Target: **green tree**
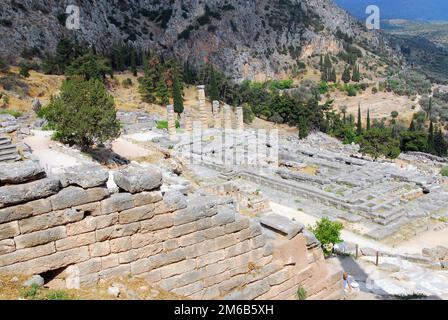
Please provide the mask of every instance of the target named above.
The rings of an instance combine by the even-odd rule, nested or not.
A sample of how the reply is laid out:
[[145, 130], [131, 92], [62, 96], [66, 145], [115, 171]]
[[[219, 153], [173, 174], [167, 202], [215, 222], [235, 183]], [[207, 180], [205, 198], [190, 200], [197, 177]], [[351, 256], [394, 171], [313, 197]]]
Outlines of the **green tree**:
[[137, 65], [136, 58], [136, 53], [134, 49], [132, 49], [130, 59], [131, 66], [131, 70], [134, 76], [137, 77], [138, 73], [137, 72], [137, 68], [136, 63]]
[[175, 72], [173, 79], [173, 88], [172, 86], [173, 94], [173, 100], [174, 110], [178, 115], [180, 117], [184, 110], [183, 97], [182, 88], [179, 74]]
[[83, 76], [85, 80], [96, 79], [104, 79], [106, 74], [111, 74], [112, 70], [107, 59], [96, 56], [91, 52], [90, 52], [76, 59], [66, 68], [66, 72], [67, 76], [74, 76], [78, 75]]
[[417, 131], [413, 130], [415, 131], [404, 131], [400, 133], [400, 147], [401, 151], [405, 152], [412, 151], [425, 152], [427, 149], [427, 135], [422, 131]]
[[159, 64], [158, 58], [152, 57], [148, 59], [146, 57], [144, 60], [144, 72], [143, 76], [139, 80], [139, 92], [141, 96], [142, 100], [148, 103], [152, 103], [156, 102], [156, 88], [157, 80], [159, 76], [159, 70], [156, 68]]
[[363, 155], [367, 154], [373, 157], [375, 161], [380, 157], [383, 156], [390, 159], [394, 159], [398, 157], [400, 153], [400, 142], [397, 140], [392, 138], [391, 130], [389, 129], [373, 128], [369, 131], [364, 133], [363, 137], [360, 143], [360, 151]]
[[444, 136], [442, 131], [440, 127], [436, 132], [434, 138], [434, 142], [435, 154], [438, 156], [442, 157], [446, 157], [448, 154], [448, 143], [444, 137]]
[[217, 100], [215, 101], [219, 101], [219, 90], [218, 85], [216, 72], [213, 66], [211, 66], [210, 71], [210, 80], [208, 85], [208, 89], [209, 99], [212, 101]]
[[251, 106], [247, 103], [245, 103], [242, 105], [243, 111], [243, 119], [244, 123], [249, 124], [251, 124], [253, 121], [255, 117], [255, 115], [252, 110]]
[[331, 221], [328, 217], [324, 217], [317, 221], [315, 225], [310, 228], [310, 231], [313, 233], [323, 246], [330, 244], [337, 244], [342, 242], [341, 236], [341, 232], [343, 228], [343, 224], [339, 222], [335, 222]]
[[360, 82], [361, 77], [360, 74], [359, 66], [357, 65], [356, 64], [353, 70], [352, 81], [356, 82]]
[[433, 154], [435, 153], [435, 142], [434, 127], [433, 122], [431, 119], [428, 134], [428, 145], [427, 152]]
[[369, 131], [371, 128], [370, 110], [369, 108], [367, 111], [367, 112], [366, 130]]
[[22, 62], [21, 64], [20, 62], [19, 69], [20, 67], [19, 72], [20, 76], [25, 77], [23, 78], [28, 78], [30, 75], [29, 70], [30, 72], [31, 68], [30, 64], [26, 62]]
[[301, 139], [305, 139], [309, 134], [309, 127], [307, 121], [307, 119], [303, 117], [302, 116], [299, 120], [298, 124], [299, 134], [299, 138]]
[[348, 83], [350, 82], [351, 77], [349, 68], [346, 66], [342, 75], [342, 78], [341, 78], [343, 82], [347, 84]]
[[49, 105], [45, 109], [44, 116], [55, 131], [55, 138], [65, 143], [74, 144], [79, 145], [84, 152], [95, 143], [102, 143], [110, 139], [118, 137], [120, 133], [120, 124], [116, 117], [116, 111], [113, 98], [108, 92], [103, 83], [99, 80], [93, 78], [87, 81], [80, 77], [74, 77], [64, 81], [61, 87], [59, 95], [51, 98]]
[[358, 105], [358, 113], [357, 130], [357, 135], [360, 136], [361, 136], [363, 132], [362, 127], [362, 118], [360, 105]]
[[165, 106], [169, 104], [169, 93], [164, 76], [162, 75], [159, 80], [157, 84], [156, 91], [156, 95], [158, 99], [158, 101], [161, 105]]

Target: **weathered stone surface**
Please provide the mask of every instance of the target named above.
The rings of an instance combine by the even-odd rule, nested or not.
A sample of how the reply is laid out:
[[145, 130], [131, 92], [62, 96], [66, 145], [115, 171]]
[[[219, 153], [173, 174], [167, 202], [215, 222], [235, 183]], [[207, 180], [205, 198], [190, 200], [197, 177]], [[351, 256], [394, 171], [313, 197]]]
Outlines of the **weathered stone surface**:
[[7, 254], [2, 255], [0, 262], [0, 267], [10, 265], [16, 263], [25, 261], [44, 256], [51, 254], [55, 252], [55, 248], [54, 243], [49, 243], [47, 244], [31, 248], [24, 249], [15, 251]]
[[11, 252], [15, 250], [15, 244], [14, 240], [10, 239], [8, 239], [0, 241], [0, 255], [3, 255]]
[[5, 208], [0, 210], [0, 223], [10, 222], [10, 221], [23, 219], [33, 215], [37, 215], [50, 212], [52, 209], [50, 201], [47, 199], [41, 199], [32, 201], [22, 205], [14, 206]]
[[213, 216], [211, 220], [213, 226], [217, 226], [226, 225], [235, 222], [235, 211], [231, 208], [223, 208], [218, 211], [217, 215]]
[[260, 221], [262, 225], [267, 226], [267, 227], [283, 234], [289, 239], [293, 238], [300, 232], [305, 228], [302, 224], [295, 222], [288, 218], [277, 214], [270, 214], [266, 216], [263, 216]]
[[64, 210], [53, 212], [46, 214], [40, 215], [25, 219], [20, 220], [19, 224], [21, 233], [24, 234], [36, 231], [47, 229], [56, 226], [74, 222], [82, 220], [84, 217], [84, 212], [73, 209]]
[[106, 199], [101, 202], [101, 208], [102, 214], [106, 214], [114, 212], [117, 212], [133, 208], [134, 206], [132, 195], [128, 193], [119, 193], [117, 194], [113, 194], [110, 198]]
[[122, 237], [129, 236], [137, 232], [140, 228], [140, 224], [139, 222], [123, 225], [114, 225], [110, 227], [96, 231], [96, 235], [97, 241], [101, 241], [118, 238]]
[[90, 216], [85, 218], [81, 221], [69, 224], [66, 225], [67, 235], [70, 236], [84, 233], [96, 230], [105, 228], [115, 224], [118, 222], [118, 213], [113, 213], [107, 215], [94, 217]]
[[110, 248], [112, 253], [118, 253], [126, 251], [131, 249], [132, 247], [131, 237], [129, 236], [120, 238], [110, 240]]
[[153, 219], [141, 221], [141, 228], [142, 232], [156, 231], [159, 230], [171, 227], [174, 223], [173, 214], [164, 214], [160, 215], [157, 215], [152, 218]]
[[13, 185], [0, 187], [0, 208], [13, 205], [19, 204], [30, 201], [50, 196], [58, 192], [61, 188], [60, 181], [56, 179], [48, 178], [47, 178], [19, 185]]
[[42, 244], [61, 239], [66, 237], [66, 230], [64, 226], [55, 227], [50, 229], [39, 231], [15, 237], [15, 241], [17, 249], [19, 249], [36, 246]]
[[89, 250], [91, 258], [92, 257], [100, 257], [108, 255], [111, 254], [109, 241], [105, 241], [101, 242], [97, 242], [89, 246]]
[[317, 239], [313, 233], [307, 230], [304, 230], [304, 234], [306, 242], [307, 248], [311, 249], [314, 248], [319, 247], [321, 244], [318, 239]]
[[93, 164], [87, 165], [85, 164], [80, 166], [74, 167], [65, 168], [63, 172], [60, 176], [60, 180], [63, 187], [72, 186], [78, 186], [84, 188], [84, 189], [97, 187], [102, 186], [108, 181], [109, 175], [108, 171], [99, 165]]
[[24, 162], [7, 163], [0, 165], [0, 186], [7, 184], [17, 184], [27, 182], [34, 180], [40, 179], [45, 177], [45, 170], [41, 167], [39, 163], [32, 161], [22, 161]]
[[128, 167], [119, 170], [114, 173], [114, 180], [118, 187], [126, 191], [131, 193], [135, 193], [145, 191], [151, 191], [159, 188], [162, 184], [162, 175], [161, 171], [157, 168], [152, 166], [148, 167], [144, 167], [136, 165], [129, 165]]
[[134, 200], [134, 204], [137, 208], [138, 207], [158, 202], [162, 200], [163, 199], [162, 194], [160, 191], [154, 191], [152, 192], [143, 192], [133, 195]]
[[85, 233], [80, 235], [69, 237], [59, 240], [55, 241], [56, 249], [59, 251], [69, 250], [70, 249], [87, 245], [92, 244], [96, 241], [95, 232], [91, 232], [89, 233]]
[[155, 210], [155, 214], [167, 213], [168, 212], [173, 212], [187, 207], [187, 203], [186, 198], [183, 194], [178, 191], [174, 190], [170, 190], [165, 193], [163, 197], [163, 201], [158, 202], [156, 205]]
[[175, 214], [174, 223], [176, 226], [196, 221], [200, 219], [214, 216], [218, 211], [218, 206], [230, 204], [228, 199], [225, 199], [213, 196], [202, 196], [191, 199], [188, 203], [187, 208], [180, 210]]
[[125, 210], [119, 213], [119, 223], [121, 224], [125, 224], [142, 220], [151, 219], [154, 215], [154, 208], [155, 208], [153, 204], [149, 204], [144, 206]]
[[28, 287], [35, 285], [39, 286], [40, 287], [44, 285], [44, 278], [39, 275], [35, 275], [23, 283], [23, 286]]
[[95, 188], [84, 190], [83, 188], [71, 186], [64, 189], [57, 194], [51, 197], [50, 200], [54, 211], [55, 210], [59, 210], [77, 206], [101, 200], [109, 196], [109, 191], [105, 188]]
[[0, 240], [11, 238], [20, 234], [18, 222], [17, 221], [13, 221], [13, 222], [6, 223], [4, 224], [0, 224]]

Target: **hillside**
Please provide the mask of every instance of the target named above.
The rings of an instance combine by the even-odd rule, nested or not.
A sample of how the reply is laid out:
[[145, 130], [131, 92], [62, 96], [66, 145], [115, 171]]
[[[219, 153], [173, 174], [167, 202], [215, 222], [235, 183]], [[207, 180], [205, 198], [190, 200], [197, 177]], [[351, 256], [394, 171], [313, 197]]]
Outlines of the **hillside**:
[[249, 78], [259, 80], [275, 77], [282, 77], [294, 73], [301, 59], [328, 52], [335, 53], [342, 51], [347, 40], [363, 46], [369, 50], [387, 56], [394, 56], [380, 34], [368, 31], [345, 11], [336, 6], [332, 0], [309, 0], [241, 1], [237, 0], [187, 1], [173, 1], [169, 0], [155, 1], [142, 0], [120, 1], [79, 1], [81, 15], [80, 30], [71, 31], [65, 28], [65, 6], [61, 2], [52, 0], [20, 1], [9, 0], [0, 2], [0, 32], [3, 36], [0, 54], [15, 59], [19, 53], [31, 53], [42, 56], [54, 51], [59, 40], [63, 37], [70, 37], [82, 42], [92, 45], [99, 51], [105, 52], [113, 45], [127, 43], [139, 48], [156, 50], [167, 54], [171, 53], [196, 66], [209, 61], [236, 79]]

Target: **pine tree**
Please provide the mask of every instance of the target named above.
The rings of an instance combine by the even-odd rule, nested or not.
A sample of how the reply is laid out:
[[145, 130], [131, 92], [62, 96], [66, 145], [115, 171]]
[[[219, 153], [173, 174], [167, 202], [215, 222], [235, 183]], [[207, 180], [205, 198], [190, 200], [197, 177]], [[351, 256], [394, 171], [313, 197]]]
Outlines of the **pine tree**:
[[218, 100], [219, 100], [219, 90], [217, 81], [216, 76], [216, 72], [212, 65], [210, 69], [210, 79], [208, 91], [209, 97], [211, 101]]
[[158, 101], [161, 105], [166, 106], [169, 104], [169, 93], [168, 88], [166, 84], [165, 77], [162, 75], [161, 75], [157, 84], [156, 91], [156, 95], [158, 99]]
[[174, 111], [178, 114], [179, 118], [182, 112], [183, 114], [184, 109], [183, 100], [182, 88], [179, 74], [175, 72], [173, 82], [173, 99]]
[[358, 107], [358, 114], [357, 131], [357, 135], [360, 136], [362, 135], [362, 122], [361, 109], [359, 104]]
[[331, 73], [331, 75], [329, 79], [329, 82], [335, 82], [337, 81], [335, 68], [333, 66]]
[[130, 60], [131, 66], [131, 71], [132, 71], [134, 76], [136, 77], [137, 75], [136, 58], [136, 53], [134, 49], [131, 52]]
[[155, 95], [156, 91], [155, 83], [156, 79], [156, 75], [155, 70], [153, 70], [150, 66], [148, 59], [145, 59], [144, 64], [144, 73], [143, 77], [139, 80], [140, 84], [139, 87], [139, 91], [141, 95], [143, 101], [150, 103], [154, 103], [156, 99]]
[[432, 119], [430, 122], [430, 125], [428, 133], [428, 153], [433, 154], [435, 153], [435, 146], [434, 131], [434, 127]]
[[409, 128], [409, 131], [413, 132], [416, 131], [415, 122], [416, 121], [412, 120]]
[[359, 66], [357, 65], [356, 64], [353, 71], [352, 80], [352, 81], [357, 82], [361, 81], [360, 80], [360, 75]]
[[366, 129], [368, 132], [371, 128], [370, 112], [370, 108], [369, 110], [368, 108], [367, 115]]
[[341, 78], [344, 83], [349, 83], [351, 78], [350, 71], [348, 67], [346, 66], [342, 75], [342, 78]]
[[323, 63], [323, 57], [324, 56], [320, 55], [320, 61], [319, 64], [321, 73], [324, 69], [323, 66], [324, 68]]
[[434, 135], [435, 152], [437, 156], [444, 157], [448, 155], [448, 143], [444, 138], [442, 130], [439, 128], [436, 132], [435, 137]]

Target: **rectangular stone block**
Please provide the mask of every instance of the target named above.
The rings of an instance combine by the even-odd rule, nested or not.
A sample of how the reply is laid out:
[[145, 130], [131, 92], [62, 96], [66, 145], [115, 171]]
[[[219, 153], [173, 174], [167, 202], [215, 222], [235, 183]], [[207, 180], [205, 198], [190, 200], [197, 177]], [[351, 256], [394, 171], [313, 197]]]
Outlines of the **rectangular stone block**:
[[201, 280], [205, 277], [205, 275], [202, 271], [194, 270], [180, 275], [161, 280], [159, 284], [159, 285], [162, 289], [170, 291], [176, 288], [180, 288], [184, 286], [188, 285]]
[[19, 236], [15, 237], [14, 240], [16, 244], [16, 248], [19, 249], [30, 247], [32, 247], [54, 241], [59, 240], [66, 237], [66, 230], [64, 226], [56, 227]]
[[212, 217], [212, 224], [213, 226], [217, 226], [226, 225], [234, 222], [235, 220], [235, 213], [234, 209], [228, 208], [222, 208], [224, 209], [220, 209], [216, 215]]
[[251, 284], [247, 286], [243, 289], [241, 290], [235, 291], [223, 298], [226, 300], [252, 300], [265, 293], [269, 291], [270, 287], [267, 281], [262, 280], [255, 283]]
[[131, 236], [131, 242], [132, 248], [139, 248], [152, 244], [158, 243], [162, 241], [162, 240], [158, 238], [156, 233], [136, 233]]
[[114, 213], [95, 217], [90, 216], [85, 218], [81, 221], [74, 223], [68, 224], [66, 225], [67, 233], [70, 236], [89, 232], [94, 231], [99, 229], [103, 229], [118, 223], [118, 213]]
[[118, 253], [126, 251], [131, 249], [132, 247], [131, 237], [129, 236], [125, 237], [110, 240], [110, 248], [112, 253]]
[[130, 268], [132, 276], [133, 275], [137, 275], [142, 274], [151, 270], [154, 269], [151, 258], [148, 258], [144, 259], [140, 259], [134, 262], [130, 263]]
[[101, 259], [100, 257], [96, 258], [92, 258], [84, 262], [76, 264], [77, 269], [78, 267], [79, 273], [80, 275], [84, 275], [91, 274], [99, 272], [102, 268]]
[[98, 216], [102, 214], [101, 211], [101, 207], [100, 202], [93, 202], [87, 204], [81, 205], [74, 207], [75, 209], [86, 212], [85, 213], [85, 216]]
[[163, 250], [166, 252], [174, 250], [179, 248], [179, 241], [176, 239], [168, 239], [170, 240], [163, 241]]
[[56, 252], [54, 242], [40, 246], [19, 250], [6, 254], [2, 255], [0, 259], [0, 267], [9, 265], [22, 262], [33, 259], [39, 257], [49, 255]]
[[214, 239], [218, 238], [227, 234], [226, 229], [225, 231], [225, 226], [218, 226], [220, 227], [215, 227], [208, 229], [204, 230], [204, 235], [206, 239]]
[[215, 251], [202, 256], [197, 259], [197, 268], [201, 268], [210, 264], [212, 264], [225, 259], [226, 257], [226, 251], [224, 250], [218, 250], [220, 251]]
[[235, 218], [235, 221], [232, 223], [225, 225], [225, 232], [228, 233], [234, 233], [240, 231], [249, 227], [249, 219], [238, 214], [237, 214]]
[[119, 277], [126, 277], [131, 274], [131, 270], [130, 265], [119, 265], [119, 266], [104, 270], [100, 271], [99, 274], [100, 279], [105, 279]]
[[133, 208], [126, 210], [123, 211], [119, 213], [119, 222], [120, 224], [124, 224], [150, 219], [154, 217], [154, 206], [153, 204], [150, 204], [139, 207]]
[[219, 285], [220, 295], [224, 295], [228, 293], [234, 289], [241, 286], [245, 284], [246, 276], [244, 275], [239, 275], [231, 278], [220, 283]]
[[11, 238], [20, 234], [19, 228], [19, 224], [17, 221], [13, 221], [8, 223], [0, 224], [0, 240]]
[[206, 266], [205, 269], [206, 276], [209, 277], [217, 275], [223, 273], [229, 269], [229, 265], [226, 261], [222, 261], [220, 262], [214, 263]]
[[109, 191], [105, 188], [94, 188], [85, 190], [85, 189], [78, 187], [71, 186], [62, 190], [57, 194], [51, 197], [50, 198], [53, 210], [60, 210], [77, 206], [82, 205], [93, 202], [99, 201], [109, 196]]
[[[204, 281], [204, 286], [207, 287], [211, 287], [221, 283], [231, 278], [231, 275], [229, 271], [227, 271], [220, 274], [205, 278], [203, 281]], [[218, 289], [217, 285], [216, 288]], [[219, 296], [219, 291], [218, 294]]]
[[0, 208], [16, 205], [43, 198], [53, 195], [59, 191], [61, 187], [59, 179], [47, 178], [43, 179], [18, 185], [14, 185], [4, 186], [0, 187]]
[[162, 252], [163, 252], [163, 243], [160, 243], [156, 244], [150, 245], [137, 249], [132, 250], [136, 252], [139, 259], [144, 258], [150, 257], [158, 254]]
[[141, 228], [142, 232], [156, 231], [159, 230], [169, 228], [173, 226], [173, 215], [171, 214], [160, 214], [162, 215], [157, 215], [152, 218], [152, 219], [141, 221]]
[[55, 243], [56, 247], [56, 250], [61, 251], [92, 244], [96, 241], [95, 232], [89, 232], [91, 233], [87, 233], [69, 237], [59, 240], [58, 239]]
[[155, 203], [160, 201], [163, 199], [162, 194], [160, 191], [155, 191], [151, 192], [144, 192], [138, 193], [133, 195], [134, 202], [134, 206], [137, 207]]
[[193, 270], [196, 268], [196, 264], [194, 260], [186, 260], [176, 263], [170, 264], [166, 266], [159, 268], [160, 271], [163, 279], [182, 274]]
[[10, 221], [23, 219], [29, 217], [33, 215], [37, 215], [50, 212], [52, 209], [50, 201], [47, 199], [40, 199], [38, 200], [32, 201], [22, 205], [19, 205], [2, 209], [0, 209], [0, 223], [5, 223]]
[[136, 222], [134, 223], [123, 225], [113, 225], [113, 226], [102, 229], [96, 231], [96, 235], [97, 241], [101, 241], [118, 238], [122, 237], [129, 236], [139, 231], [140, 227], [140, 222]]
[[250, 240], [245, 240], [245, 241], [238, 243], [237, 244], [227, 248], [226, 251], [226, 257], [229, 258], [239, 255], [243, 254], [251, 250]]
[[198, 230], [198, 223], [197, 222], [193, 222], [189, 223], [172, 227], [169, 231], [170, 236], [174, 238], [175, 238], [190, 234]]
[[115, 267], [119, 265], [119, 255], [117, 254], [112, 254], [101, 258], [101, 261], [102, 269], [107, 269]]
[[89, 250], [91, 258], [92, 257], [100, 257], [108, 255], [111, 253], [109, 241], [104, 241], [102, 242], [97, 242], [93, 244], [89, 245]]
[[229, 234], [217, 238], [214, 240], [215, 246], [215, 250], [217, 250], [229, 247], [237, 243], [238, 241], [237, 236], [236, 238], [235, 234]]
[[205, 255], [215, 250], [215, 245], [214, 240], [208, 240], [203, 242], [184, 248], [185, 252], [187, 258], [194, 258]]
[[84, 212], [73, 209], [66, 209], [45, 214], [39, 215], [24, 219], [19, 222], [20, 229], [22, 234], [30, 233], [36, 231], [42, 230], [57, 226], [75, 222], [82, 220], [84, 217]]
[[138, 254], [136, 250], [130, 250], [120, 253], [119, 254], [119, 263], [122, 264], [127, 264], [135, 261], [139, 259]]
[[200, 232], [196, 232], [179, 238], [179, 245], [182, 247], [186, 247], [205, 241], [206, 239], [202, 231]]
[[11, 252], [14, 251], [15, 251], [15, 244], [14, 240], [10, 239], [5, 239], [7, 240], [1, 240], [0, 243], [0, 255], [6, 254]]
[[266, 244], [266, 237], [264, 235], [260, 235], [255, 237], [250, 240], [252, 250], [253, 249], [257, 249], [265, 246]]
[[117, 193], [119, 194], [114, 194], [109, 198], [102, 201], [101, 202], [101, 208], [102, 214], [108, 214], [113, 212], [117, 212], [133, 208], [134, 207], [134, 203], [132, 195], [129, 193]]
[[203, 282], [201, 281], [199, 281], [180, 288], [173, 289], [173, 293], [177, 294], [182, 296], [189, 297], [197, 293], [202, 291], [204, 288]]

